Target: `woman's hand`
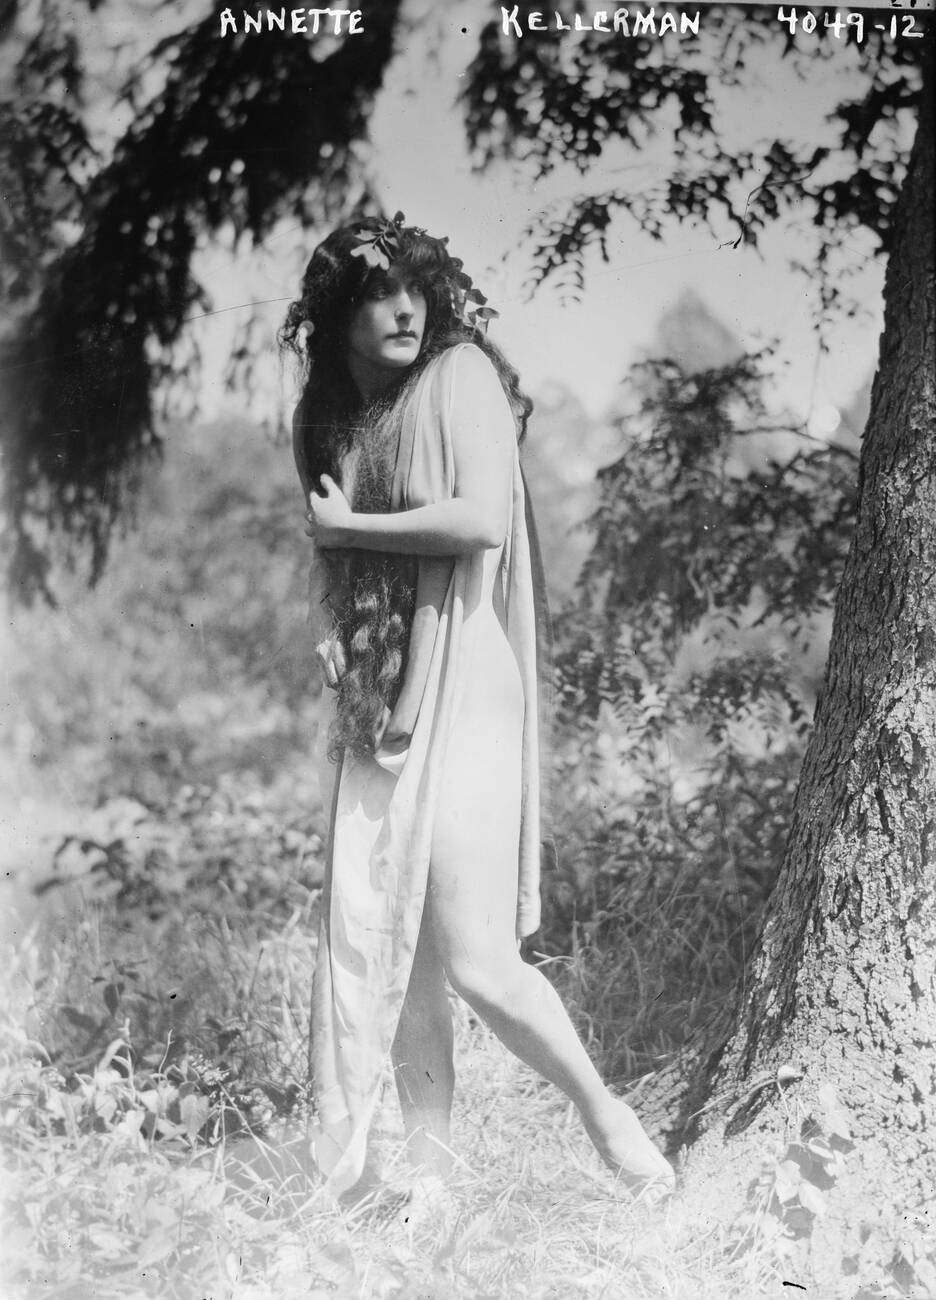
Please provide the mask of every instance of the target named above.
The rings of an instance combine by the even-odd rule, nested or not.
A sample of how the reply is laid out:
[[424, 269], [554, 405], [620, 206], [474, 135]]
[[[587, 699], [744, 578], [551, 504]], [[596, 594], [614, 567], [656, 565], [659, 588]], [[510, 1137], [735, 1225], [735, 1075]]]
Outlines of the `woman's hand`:
[[346, 669], [346, 664], [344, 652], [339, 636], [335, 634], [321, 641], [315, 648], [315, 652], [319, 659], [324, 673], [326, 683], [329, 687], [336, 688]]
[[348, 545], [348, 538], [353, 516], [349, 503], [341, 490], [331, 477], [323, 474], [320, 479], [324, 490], [321, 494], [313, 491], [309, 495], [309, 509], [306, 515], [307, 525], [305, 531], [322, 549], [337, 548]]

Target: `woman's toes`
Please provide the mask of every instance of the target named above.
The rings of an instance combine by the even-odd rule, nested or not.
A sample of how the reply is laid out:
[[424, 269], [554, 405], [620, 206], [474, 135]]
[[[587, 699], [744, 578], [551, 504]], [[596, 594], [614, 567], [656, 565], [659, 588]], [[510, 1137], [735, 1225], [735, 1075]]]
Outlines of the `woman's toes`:
[[632, 1109], [619, 1099], [614, 1099], [600, 1119], [586, 1127], [599, 1155], [621, 1183], [638, 1192], [652, 1185], [665, 1195], [672, 1191], [675, 1184], [675, 1171], [659, 1149], [646, 1133]]

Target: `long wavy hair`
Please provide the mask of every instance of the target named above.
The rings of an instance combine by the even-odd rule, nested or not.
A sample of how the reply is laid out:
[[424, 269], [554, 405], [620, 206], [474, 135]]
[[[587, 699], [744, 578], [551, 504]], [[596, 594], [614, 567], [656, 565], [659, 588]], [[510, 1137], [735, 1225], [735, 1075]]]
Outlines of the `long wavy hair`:
[[[351, 504], [356, 511], [387, 512], [406, 398], [426, 365], [449, 347], [467, 340], [482, 349], [495, 367], [511, 407], [521, 441], [533, 404], [520, 388], [518, 375], [478, 325], [465, 318], [465, 284], [469, 284], [460, 260], [449, 255], [447, 241], [400, 222], [392, 228], [392, 258], [386, 270], [361, 255], [362, 244], [372, 237], [377, 222], [365, 219], [338, 228], [314, 250], [303, 277], [299, 296], [289, 307], [279, 334], [280, 345], [299, 357], [302, 387], [296, 418], [301, 450], [314, 488], [325, 473], [343, 485], [343, 461], [354, 448], [356, 469]], [[395, 704], [403, 678], [414, 605], [417, 568], [416, 558], [362, 550], [345, 552], [348, 598], [335, 612], [347, 668], [338, 685], [336, 714], [329, 740], [329, 755], [336, 760], [346, 750], [358, 756], [372, 755], [387, 713]], [[389, 275], [417, 285], [426, 298], [426, 321], [419, 355], [412, 365], [397, 374], [374, 402], [365, 403], [352, 380], [347, 363], [347, 334], [355, 312], [379, 278]]]

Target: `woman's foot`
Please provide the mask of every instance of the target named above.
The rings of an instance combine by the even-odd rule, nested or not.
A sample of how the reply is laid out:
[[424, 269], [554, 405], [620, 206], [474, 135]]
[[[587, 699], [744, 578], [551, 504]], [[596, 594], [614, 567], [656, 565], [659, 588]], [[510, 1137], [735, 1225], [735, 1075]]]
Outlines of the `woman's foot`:
[[654, 1201], [671, 1194], [675, 1186], [675, 1172], [660, 1150], [647, 1135], [633, 1110], [622, 1100], [610, 1097], [598, 1113], [583, 1120], [587, 1132], [602, 1160], [624, 1186], [635, 1192], [652, 1191]]
[[396, 1205], [393, 1216], [394, 1221], [412, 1237], [413, 1232], [419, 1232], [427, 1228], [440, 1229], [447, 1221], [453, 1206], [452, 1192], [446, 1179], [434, 1173], [414, 1174], [407, 1179], [405, 1185], [397, 1184], [403, 1197]]

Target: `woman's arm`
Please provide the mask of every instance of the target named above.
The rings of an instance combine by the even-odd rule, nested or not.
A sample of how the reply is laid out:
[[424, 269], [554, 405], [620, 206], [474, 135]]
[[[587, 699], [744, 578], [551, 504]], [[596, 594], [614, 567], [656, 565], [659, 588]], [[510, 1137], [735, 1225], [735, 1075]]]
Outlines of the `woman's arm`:
[[444, 556], [499, 546], [504, 541], [505, 528], [499, 528], [488, 510], [460, 497], [409, 510], [386, 514], [353, 513], [343, 494], [329, 477], [322, 475], [325, 495], [311, 493], [310, 498], [309, 523], [306, 532], [323, 548], [378, 550], [391, 553]]
[[452, 424], [455, 495], [448, 500], [390, 514], [371, 514], [352, 512], [343, 494], [330, 478], [322, 476], [324, 494], [310, 493], [309, 532], [322, 547], [368, 549], [404, 554], [451, 555], [501, 546], [505, 536], [509, 512], [516, 433], [511, 411], [494, 367], [479, 349], [471, 348], [458, 355], [453, 379]]

